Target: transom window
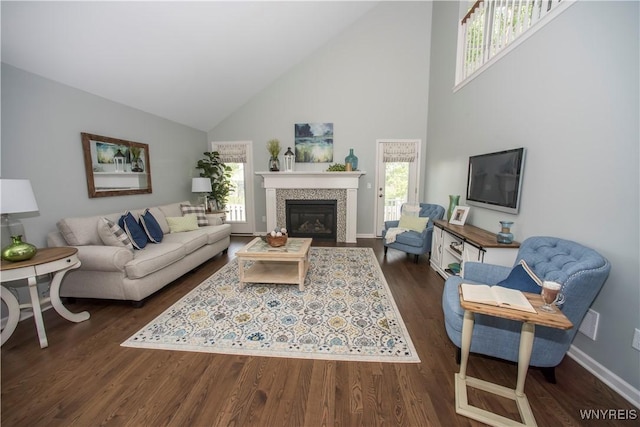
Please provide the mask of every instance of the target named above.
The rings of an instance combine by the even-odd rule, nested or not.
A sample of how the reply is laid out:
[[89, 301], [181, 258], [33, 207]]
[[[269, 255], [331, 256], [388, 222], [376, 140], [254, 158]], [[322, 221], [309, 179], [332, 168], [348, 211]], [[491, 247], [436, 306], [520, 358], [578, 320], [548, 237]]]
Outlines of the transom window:
[[479, 74], [504, 55], [571, 5], [578, 0], [477, 0], [470, 8], [460, 22], [458, 37], [458, 41], [455, 91]]

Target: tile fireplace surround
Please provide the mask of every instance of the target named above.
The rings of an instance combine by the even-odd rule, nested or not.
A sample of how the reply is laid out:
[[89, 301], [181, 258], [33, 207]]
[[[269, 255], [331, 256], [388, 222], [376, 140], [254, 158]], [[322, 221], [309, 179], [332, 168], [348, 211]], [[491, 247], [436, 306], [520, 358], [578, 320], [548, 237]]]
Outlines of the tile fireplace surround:
[[297, 172], [256, 172], [256, 175], [263, 176], [266, 195], [266, 216], [267, 230], [271, 230], [280, 224], [285, 224], [285, 200], [337, 200], [337, 242], [356, 243], [357, 215], [357, 195], [359, 184], [359, 178], [366, 173], [361, 171], [349, 172]]

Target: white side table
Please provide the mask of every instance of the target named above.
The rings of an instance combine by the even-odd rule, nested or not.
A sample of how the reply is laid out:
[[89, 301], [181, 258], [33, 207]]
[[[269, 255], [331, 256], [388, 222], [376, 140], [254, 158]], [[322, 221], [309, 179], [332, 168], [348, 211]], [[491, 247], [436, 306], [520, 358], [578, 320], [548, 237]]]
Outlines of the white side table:
[[[19, 318], [20, 309], [29, 307], [33, 308], [33, 314], [36, 325], [41, 349], [48, 346], [41, 308], [42, 303], [50, 302], [53, 307], [61, 316], [70, 321], [78, 323], [87, 320], [90, 316], [89, 312], [73, 313], [64, 307], [59, 296], [59, 291], [62, 279], [67, 271], [79, 268], [81, 264], [77, 256], [77, 249], [70, 247], [40, 248], [35, 256], [30, 260], [15, 262], [1, 260], [0, 271], [0, 281], [4, 283], [18, 280], [27, 279], [28, 283], [31, 302], [20, 305], [17, 300], [4, 285], [0, 286], [0, 296], [7, 306], [9, 310], [8, 322], [1, 334], [1, 344], [4, 344], [14, 331], [17, 325]], [[50, 286], [50, 296], [46, 298], [39, 298], [36, 277], [45, 274], [54, 274]], [[9, 283], [7, 286], [12, 287]]]

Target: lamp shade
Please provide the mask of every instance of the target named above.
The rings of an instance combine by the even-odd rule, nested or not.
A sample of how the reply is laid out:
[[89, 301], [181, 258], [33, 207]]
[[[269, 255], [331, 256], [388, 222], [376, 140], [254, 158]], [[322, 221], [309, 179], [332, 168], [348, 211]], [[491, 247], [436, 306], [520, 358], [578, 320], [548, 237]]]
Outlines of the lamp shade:
[[210, 179], [205, 177], [201, 177], [197, 178], [192, 178], [192, 192], [208, 193], [212, 191], [212, 188]]
[[27, 179], [0, 179], [0, 213], [5, 214], [28, 212], [37, 211], [38, 207], [32, 188], [30, 181]]

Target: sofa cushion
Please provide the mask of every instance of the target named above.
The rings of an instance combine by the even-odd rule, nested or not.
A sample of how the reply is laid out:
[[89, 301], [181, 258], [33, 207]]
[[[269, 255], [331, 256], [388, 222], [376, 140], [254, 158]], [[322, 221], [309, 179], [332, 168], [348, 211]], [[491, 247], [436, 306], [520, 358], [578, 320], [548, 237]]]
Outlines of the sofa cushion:
[[119, 219], [119, 224], [126, 232], [133, 245], [137, 249], [143, 249], [147, 244], [148, 240], [147, 236], [145, 232], [131, 212], [127, 212]]
[[202, 230], [204, 229], [197, 228], [194, 230], [176, 233], [171, 233], [166, 235], [163, 241], [163, 245], [165, 242], [170, 243], [179, 244], [183, 246], [187, 254], [189, 254], [204, 246], [208, 243], [208, 234]]
[[144, 230], [147, 236], [149, 241], [155, 243], [160, 243], [163, 238], [163, 232], [158, 222], [149, 210], [150, 209], [146, 209], [144, 213], [140, 217], [140, 224]]
[[416, 216], [402, 215], [399, 221], [398, 228], [404, 228], [421, 233], [426, 227], [429, 220], [429, 217], [420, 217]]
[[128, 262], [125, 267], [126, 274], [129, 279], [138, 279], [160, 270], [173, 263], [183, 258], [187, 254], [183, 245], [175, 243], [163, 242], [162, 244], [156, 245], [147, 245], [143, 250], [134, 251], [134, 259]]
[[496, 284], [497, 285], [526, 292], [541, 294], [542, 282], [530, 268], [524, 260], [521, 260], [511, 271], [508, 277], [504, 280]]
[[93, 216], [88, 217], [64, 218], [57, 222], [57, 226], [67, 243], [72, 246], [91, 245], [104, 245], [98, 233], [98, 223], [102, 216]]
[[218, 225], [212, 225], [205, 227], [199, 229], [205, 232], [208, 238], [208, 244], [212, 244], [229, 237], [231, 234], [231, 224], [220, 224]]
[[117, 224], [107, 218], [101, 218], [98, 222], [98, 233], [105, 246], [122, 246], [127, 248], [133, 250], [133, 245], [126, 232]]
[[195, 214], [188, 214], [188, 215], [176, 217], [166, 217], [170, 229], [170, 233], [176, 233], [188, 231], [197, 230], [198, 228], [197, 218]]
[[181, 209], [182, 215], [195, 214], [197, 218], [197, 222], [200, 227], [209, 225], [209, 223], [206, 215], [206, 211], [204, 205], [193, 206], [189, 204], [181, 204]]

